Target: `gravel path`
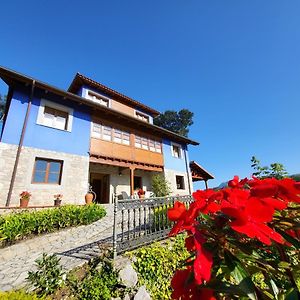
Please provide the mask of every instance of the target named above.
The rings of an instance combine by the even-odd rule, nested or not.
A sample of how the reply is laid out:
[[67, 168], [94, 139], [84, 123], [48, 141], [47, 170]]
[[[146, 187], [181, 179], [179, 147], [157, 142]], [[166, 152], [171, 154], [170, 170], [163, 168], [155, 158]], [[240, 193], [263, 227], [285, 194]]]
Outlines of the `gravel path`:
[[104, 243], [109, 241], [111, 242], [113, 226], [113, 206], [106, 206], [107, 215], [100, 220], [89, 225], [72, 228], [48, 234], [24, 241], [2, 249], [0, 249], [0, 290], [9, 290], [21, 287], [26, 285], [26, 278], [29, 271], [34, 270], [35, 260], [40, 257], [44, 252], [48, 254], [56, 253], [61, 259], [61, 263], [65, 270], [70, 270], [75, 267], [81, 265], [99, 254], [100, 250], [98, 244]]

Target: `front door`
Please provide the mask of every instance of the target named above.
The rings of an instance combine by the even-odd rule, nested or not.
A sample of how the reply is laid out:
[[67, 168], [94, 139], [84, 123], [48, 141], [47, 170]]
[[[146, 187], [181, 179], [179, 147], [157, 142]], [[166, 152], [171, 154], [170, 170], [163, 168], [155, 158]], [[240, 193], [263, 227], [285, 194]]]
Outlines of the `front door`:
[[102, 179], [93, 179], [92, 182], [92, 189], [96, 194], [96, 201], [94, 202], [98, 203], [101, 203], [102, 187]]
[[91, 173], [90, 180], [92, 186], [92, 190], [96, 193], [96, 203], [100, 203], [104, 204], [105, 203], [109, 203], [109, 175], [105, 174], [95, 173]]

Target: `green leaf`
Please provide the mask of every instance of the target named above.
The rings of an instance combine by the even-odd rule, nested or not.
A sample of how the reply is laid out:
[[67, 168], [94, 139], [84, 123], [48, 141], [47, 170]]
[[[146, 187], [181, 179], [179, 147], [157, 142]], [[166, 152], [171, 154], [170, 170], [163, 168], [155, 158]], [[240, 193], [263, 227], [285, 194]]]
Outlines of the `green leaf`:
[[279, 290], [275, 282], [271, 279], [270, 279], [269, 283], [271, 284], [269, 285], [273, 293], [273, 296], [274, 294], [276, 300], [278, 300]]
[[295, 289], [292, 289], [287, 295], [285, 299], [286, 300], [299, 300], [300, 294], [299, 296], [299, 292]]
[[258, 300], [258, 298], [255, 291], [255, 286], [251, 279], [250, 275], [248, 273], [245, 268], [242, 264], [237, 257], [235, 257], [232, 253], [225, 249], [224, 254], [225, 261], [231, 273], [235, 280], [238, 284], [240, 289], [246, 294], [247, 294], [250, 299], [254, 300]]
[[284, 237], [284, 239], [285, 239], [295, 247], [297, 248], [295, 249], [299, 249], [300, 247], [300, 242], [288, 234], [284, 231], [280, 229], [276, 228], [276, 231]]

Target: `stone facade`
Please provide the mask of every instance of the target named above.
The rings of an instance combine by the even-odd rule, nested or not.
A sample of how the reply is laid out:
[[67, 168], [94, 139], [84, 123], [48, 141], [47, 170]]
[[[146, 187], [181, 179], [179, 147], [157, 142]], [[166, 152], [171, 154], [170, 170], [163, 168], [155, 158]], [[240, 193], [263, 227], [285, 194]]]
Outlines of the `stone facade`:
[[[178, 195], [182, 196], [183, 195], [188, 195], [192, 193], [193, 191], [192, 178], [190, 172], [189, 175], [189, 181], [188, 180], [188, 176], [186, 172], [182, 172], [169, 169], [165, 169], [164, 172], [165, 179], [170, 183], [171, 193], [172, 196]], [[184, 189], [178, 189], [176, 183], [176, 175], [179, 176], [183, 176], [184, 180]], [[190, 187], [189, 189], [189, 184], [190, 182]]]
[[[69, 203], [80, 204], [84, 204], [84, 197], [87, 191], [89, 164], [89, 157], [59, 152], [51, 151], [28, 147], [22, 147], [22, 149], [19, 162], [13, 191], [10, 206], [19, 206], [19, 194], [26, 189], [32, 193], [29, 205], [53, 205], [53, 195], [58, 193], [63, 194], [63, 204]], [[61, 185], [45, 184], [31, 184], [35, 158], [40, 157], [50, 159], [57, 159], [63, 161], [63, 168], [61, 181]], [[17, 151], [18, 146], [0, 142], [0, 206], [4, 206], [6, 202], [8, 192]]]

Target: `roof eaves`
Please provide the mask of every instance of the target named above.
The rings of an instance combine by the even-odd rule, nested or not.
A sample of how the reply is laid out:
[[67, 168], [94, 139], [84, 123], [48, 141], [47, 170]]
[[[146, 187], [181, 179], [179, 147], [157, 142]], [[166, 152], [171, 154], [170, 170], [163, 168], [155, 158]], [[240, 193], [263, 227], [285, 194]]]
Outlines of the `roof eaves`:
[[156, 130], [170, 137], [170, 136], [182, 142], [189, 144], [195, 145], [199, 145], [199, 143], [190, 139], [177, 134], [173, 132], [153, 124], [147, 123], [132, 116], [126, 114], [104, 106], [100, 104], [96, 103], [91, 100], [82, 97], [67, 91], [65, 91], [54, 86], [48, 84], [41, 81], [20, 73], [0, 66], [0, 77], [9, 77], [15, 80], [19, 80], [25, 82], [29, 84], [35, 80], [35, 86], [52, 92], [74, 101], [99, 109], [99, 110], [109, 112], [115, 115], [118, 115], [130, 120], [139, 125], [145, 127]]
[[194, 161], [190, 161], [190, 166], [194, 164], [195, 165], [208, 175], [212, 178], [210, 179], [212, 179], [216, 178], [204, 168], [199, 164], [198, 163]]

